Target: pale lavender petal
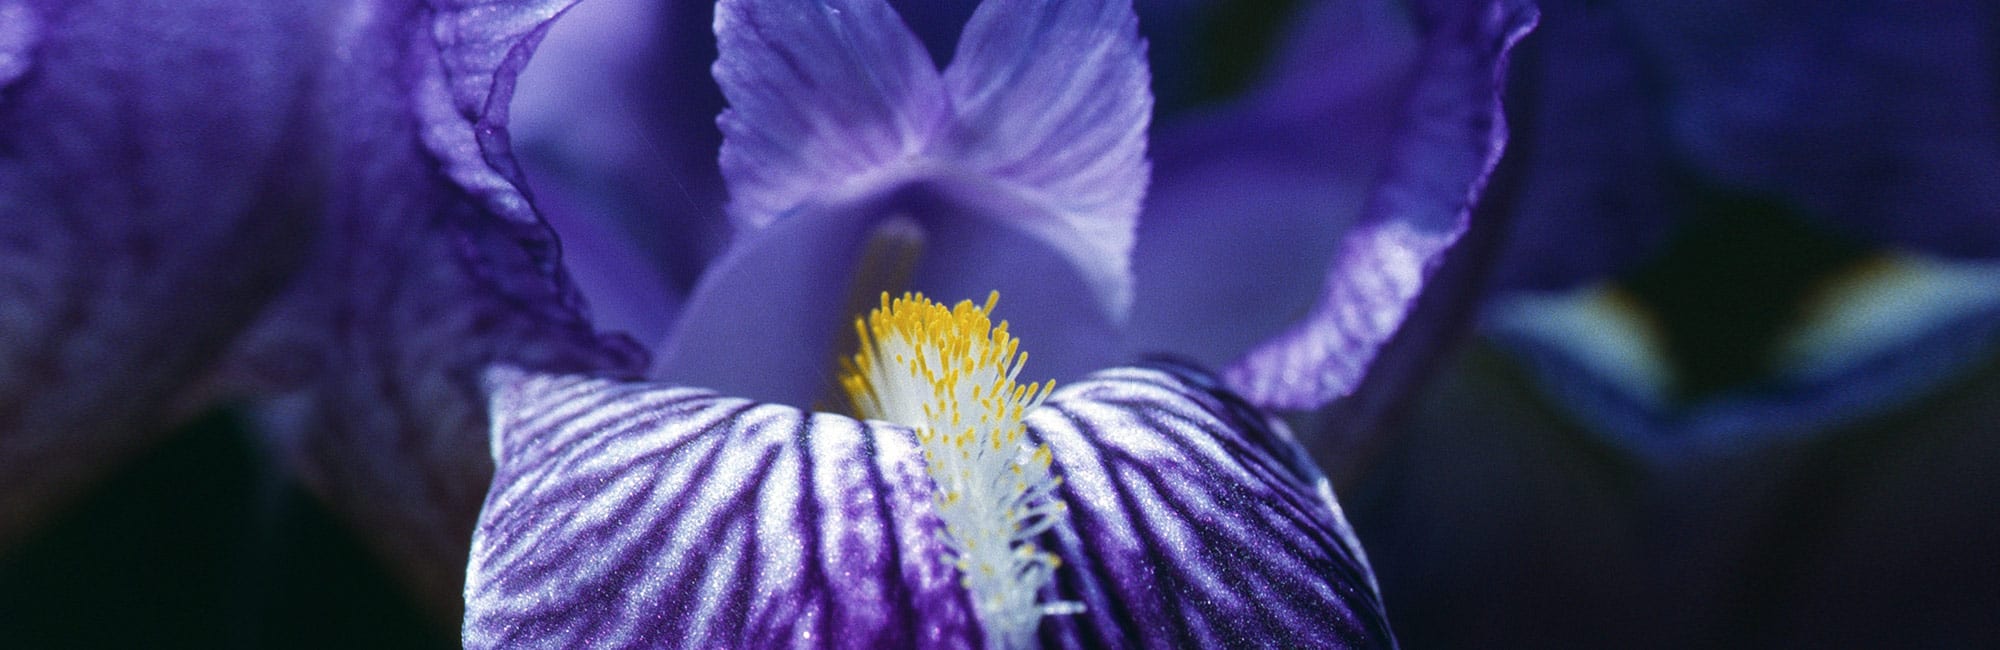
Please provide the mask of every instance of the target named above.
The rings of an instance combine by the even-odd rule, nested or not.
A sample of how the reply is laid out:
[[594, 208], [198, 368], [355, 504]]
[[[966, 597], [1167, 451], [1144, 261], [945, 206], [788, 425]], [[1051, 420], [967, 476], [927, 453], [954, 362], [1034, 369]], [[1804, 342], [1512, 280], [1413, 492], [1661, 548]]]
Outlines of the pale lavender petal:
[[311, 71], [324, 59], [297, 35], [311, 25], [316, 13], [287, 5], [207, 1], [153, 3], [0, 0], [0, 211], [0, 469], [0, 545], [15, 541], [51, 509], [173, 427], [169, 407], [191, 378], [210, 367], [305, 259], [319, 187], [310, 181], [327, 161], [311, 143], [310, 125], [303, 116]]
[[637, 341], [661, 341], [673, 323], [684, 296], [668, 276], [668, 270], [617, 221], [600, 217], [622, 207], [598, 195], [572, 193], [568, 187], [536, 187], [535, 204], [552, 230], [559, 234], [564, 269], [569, 273], [590, 306], [591, 323], [600, 331], [621, 333]]
[[715, 23], [719, 55], [713, 72], [731, 106], [718, 120], [724, 134], [720, 163], [730, 191], [729, 213], [740, 224], [760, 228], [805, 203], [842, 199], [842, 193], [873, 190], [863, 177], [891, 173], [939, 129], [949, 110], [936, 68], [913, 35], [883, 0], [832, 0], [807, 4], [786, 0], [723, 0], [717, 7]]
[[500, 371], [494, 377], [496, 480], [476, 533], [466, 591], [466, 647], [973, 647], [978, 635], [964, 591], [938, 536], [942, 529], [920, 452], [909, 430], [732, 398], [692, 389]]
[[1408, 91], [1399, 97], [1408, 118], [1397, 129], [1391, 150], [1355, 224], [1344, 235], [1327, 270], [1321, 296], [1305, 319], [1245, 355], [1227, 370], [1228, 383], [1254, 402], [1270, 408], [1311, 408], [1352, 391], [1381, 346], [1401, 325], [1443, 253], [1459, 236], [1506, 139], [1499, 101], [1508, 50], [1536, 21], [1533, 7], [1516, 2], [1486, 1], [1421, 5], [1418, 19], [1432, 25]]
[[706, 271], [671, 333], [660, 346], [654, 378], [743, 397], [805, 407], [835, 395], [836, 358], [846, 352], [835, 345], [852, 331], [852, 317], [875, 303], [872, 295], [858, 295], [850, 285], [874, 222], [872, 211], [863, 209], [801, 214], [743, 234], [740, 240]]
[[[996, 289], [1002, 296], [1001, 313], [1017, 335], [1039, 342], [1034, 353], [1038, 374], [1065, 382], [1117, 361], [1117, 331], [1105, 318], [1089, 286], [1058, 251], [1005, 225], [1002, 219], [973, 207], [976, 203], [927, 184], [917, 184], [886, 197], [823, 209], [811, 208], [745, 235], [707, 271], [660, 350], [655, 378], [732, 395], [805, 407], [823, 404], [836, 395], [837, 359], [853, 351], [853, 319], [875, 305], [881, 291], [917, 290], [940, 301], [979, 300]], [[863, 268], [883, 264], [865, 254], [871, 240], [889, 230], [915, 240], [923, 252], [909, 262], [907, 286], [870, 285]]]
[[1281, 423], [1235, 397], [1208, 376], [1181, 366], [1113, 369], [1055, 391], [1044, 408], [1028, 415], [1030, 430], [1050, 446], [1070, 514], [1050, 549], [1065, 560], [1054, 585], [1058, 595], [1084, 603], [1084, 613], [1047, 619], [1042, 636], [1046, 645], [1066, 647], [1392, 647], [1394, 642], [1369, 565], [1326, 481]]
[[1015, 224], [1064, 251], [1096, 289], [1113, 318], [1121, 321], [1133, 300], [1129, 264], [1138, 212], [1151, 171], [1146, 159], [1146, 135], [1153, 103], [1144, 47], [1129, 0], [1086, 0], [1056, 3], [1033, 0], [989, 0], [981, 4], [966, 27], [944, 81], [958, 119], [948, 138], [949, 158], [1026, 191], [1045, 209], [1016, 216]]
[[[720, 120], [725, 136], [722, 160], [740, 221], [752, 226], [702, 278], [664, 347], [657, 377], [758, 399], [809, 407], [828, 395], [852, 318], [872, 305], [879, 291], [919, 290], [940, 300], [979, 299], [996, 288], [1007, 296], [1019, 331], [1053, 342], [1045, 369], [1066, 380], [1112, 359], [1126, 251], [1097, 245], [1131, 224], [1114, 218], [1103, 225], [1067, 212], [1101, 200], [1066, 184], [1071, 174], [1102, 174], [1139, 184], [1109, 193], [1134, 202], [1143, 183], [1144, 71], [1128, 7], [1075, 6], [1086, 13], [1016, 16], [1032, 33], [1015, 33], [993, 14], [976, 15], [961, 45], [966, 53], [943, 80], [963, 105], [954, 107], [923, 49], [880, 0], [807, 7], [746, 0], [721, 4], [716, 27], [721, 51], [715, 74], [732, 105]], [[855, 278], [883, 263], [862, 250], [883, 228], [907, 227], [912, 251], [891, 262], [908, 270], [878, 286]], [[1014, 123], [1009, 108], [1029, 100], [979, 84], [1051, 82], [1064, 92], [1038, 103], [1055, 121]], [[1061, 45], [1085, 54], [1077, 64], [1090, 75], [1068, 80], [1039, 56], [1042, 49]], [[1137, 107], [1138, 120], [1098, 134], [1067, 118]], [[1091, 82], [1115, 83], [1106, 99], [1077, 96]], [[1079, 42], [1108, 33], [1111, 49], [1097, 53]], [[1078, 193], [1085, 203], [1068, 206], [1048, 198], [1058, 192]], [[1026, 128], [1029, 138], [1005, 140], [994, 128]], [[1011, 52], [1026, 65], [994, 67]], [[1039, 163], [1068, 170], [1053, 176], [1033, 169]], [[1097, 117], [1133, 117], [1117, 111]]]
[[[693, 389], [499, 370], [490, 374], [495, 390], [497, 476], [477, 533], [467, 592], [466, 642], [471, 647], [538, 645], [617, 647], [668, 645], [708, 646], [969, 647], [979, 634], [945, 548], [921, 454], [909, 429], [723, 397]], [[1030, 433], [1051, 445], [1070, 521], [1040, 540], [1063, 558], [1051, 596], [1084, 602], [1088, 612], [1045, 619], [1041, 640], [1052, 646], [1392, 646], [1368, 564], [1323, 479], [1284, 429], [1206, 378], [1176, 367], [1111, 370], [1061, 390], [1029, 418]]]

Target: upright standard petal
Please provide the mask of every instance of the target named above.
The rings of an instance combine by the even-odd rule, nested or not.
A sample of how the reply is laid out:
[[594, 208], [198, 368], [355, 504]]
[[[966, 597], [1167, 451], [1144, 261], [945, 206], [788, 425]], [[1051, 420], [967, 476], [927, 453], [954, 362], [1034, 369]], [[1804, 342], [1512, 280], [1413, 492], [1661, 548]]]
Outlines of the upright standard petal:
[[165, 414], [190, 378], [211, 367], [307, 256], [325, 156], [311, 145], [307, 90], [322, 53], [314, 49], [318, 12], [306, 7], [199, 1], [163, 3], [0, 1], [0, 247], [0, 498], [0, 546], [16, 540], [50, 509], [172, 427]]
[[[980, 633], [943, 542], [932, 481], [910, 429], [713, 396], [705, 391], [496, 370], [494, 449], [500, 470], [477, 533], [467, 592], [466, 641], [472, 647], [586, 643], [600, 647], [734, 645], [971, 647]], [[1054, 646], [1262, 645], [1303, 643], [1323, 648], [1392, 645], [1366, 562], [1326, 484], [1284, 430], [1207, 380], [1173, 368], [1113, 370], [1059, 391], [1029, 417], [1028, 436], [1047, 444], [1065, 481], [1058, 491], [1071, 521], [1034, 538], [1064, 559], [1053, 584], [1057, 597], [1082, 600], [1085, 613], [1044, 618], [1039, 639]]]
[[1099, 292], [1110, 313], [1120, 321], [1133, 300], [1129, 264], [1138, 214], [1151, 170], [1146, 159], [1146, 136], [1153, 105], [1144, 44], [1129, 0], [1050, 2], [1043, 0], [990, 0], [981, 4], [967, 25], [944, 81], [958, 118], [949, 140], [951, 159], [1031, 192], [1044, 211], [1019, 224], [1064, 252]]
[[1443, 0], [1418, 4], [1416, 19], [1429, 26], [1421, 59], [1402, 98], [1406, 120], [1398, 126], [1391, 150], [1357, 220], [1343, 236], [1327, 269], [1320, 297], [1303, 320], [1247, 353], [1225, 372], [1229, 384], [1255, 403], [1272, 408], [1310, 409], [1352, 391], [1382, 344], [1397, 331], [1444, 251], [1460, 236], [1506, 139], [1499, 99], [1509, 49], [1535, 24], [1536, 10], [1524, 2], [1497, 0], [1466, 2]]
[[730, 105], [718, 120], [724, 134], [720, 163], [729, 186], [731, 216], [748, 227], [762, 227], [807, 203], [841, 200], [844, 193], [872, 191], [874, 177], [894, 174], [925, 148], [944, 123], [949, 110], [936, 68], [914, 37], [884, 0], [834, 0], [806, 3], [771, 0], [724, 0], [717, 5], [715, 26], [719, 57], [713, 71]]
[[[954, 299], [976, 297], [996, 288], [1016, 298], [1015, 323], [1069, 349], [1052, 351], [1050, 367], [1065, 381], [1109, 361], [1115, 352], [1113, 337], [1130, 292], [1126, 262], [1134, 213], [1147, 176], [1143, 136], [1150, 100], [1140, 44], [1128, 2], [1000, 4], [981, 8], [967, 27], [957, 58], [942, 75], [883, 0], [855, 0], [807, 6], [766, 0], [731, 0], [719, 6], [717, 79], [732, 105], [720, 120], [725, 134], [722, 163], [730, 184], [732, 212], [747, 228], [703, 278], [664, 345], [659, 377], [804, 407], [829, 385], [836, 343], [829, 339], [853, 313], [851, 297], [914, 289]], [[863, 249], [884, 235], [900, 242], [887, 258]], [[733, 351], [760, 349], [754, 372]], [[831, 235], [788, 242], [806, 231]]]

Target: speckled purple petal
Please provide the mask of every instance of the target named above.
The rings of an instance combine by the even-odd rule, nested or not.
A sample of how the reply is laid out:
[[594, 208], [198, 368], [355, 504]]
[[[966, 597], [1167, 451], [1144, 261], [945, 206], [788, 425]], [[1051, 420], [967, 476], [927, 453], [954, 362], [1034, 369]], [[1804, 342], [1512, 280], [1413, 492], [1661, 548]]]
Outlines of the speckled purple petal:
[[208, 368], [282, 286], [308, 250], [309, 210], [322, 190], [311, 181], [327, 160], [312, 146], [305, 110], [310, 73], [323, 59], [306, 38], [316, 12], [287, 5], [195, 0], [165, 3], [0, 0], [0, 469], [0, 546], [15, 541], [52, 508], [171, 428], [169, 404], [192, 376]]
[[1444, 250], [1459, 237], [1506, 140], [1499, 99], [1508, 51], [1534, 24], [1537, 12], [1526, 3], [1498, 0], [1461, 2], [1442, 0], [1418, 5], [1415, 18], [1425, 26], [1420, 58], [1404, 92], [1394, 96], [1407, 117], [1396, 127], [1390, 150], [1353, 226], [1344, 233], [1326, 272], [1321, 295], [1304, 319], [1252, 350], [1226, 370], [1227, 383], [1255, 403], [1272, 408], [1309, 409], [1352, 391], [1379, 349], [1399, 328]]
[[1782, 2], [1623, 2], [1611, 8], [1623, 17], [1633, 43], [1646, 52], [1661, 82], [1666, 129], [1686, 161], [1713, 181], [1734, 188], [1771, 194], [1798, 203], [1806, 212], [1868, 236], [1949, 255], [2000, 256], [2000, 173], [2000, 112], [1993, 108], [2000, 95], [2000, 62], [1992, 54], [2000, 45], [2000, 7], [1980, 0], [1916, 3], [1875, 0], [1822, 6]]
[[[957, 647], [976, 646], [978, 631], [938, 535], [930, 482], [910, 430], [655, 384], [630, 384], [503, 370], [494, 371], [496, 480], [478, 529], [467, 590], [466, 641], [469, 647], [567, 646], [620, 647], [686, 646]], [[1108, 371], [1058, 391], [1030, 420], [1030, 432], [1051, 445], [1070, 521], [1040, 540], [1065, 558], [1054, 585], [1055, 596], [1085, 602], [1083, 614], [1045, 619], [1041, 640], [1056, 647], [1266, 646], [1372, 647], [1393, 645], [1366, 561], [1327, 485], [1283, 428], [1198, 374], [1166, 367]]]

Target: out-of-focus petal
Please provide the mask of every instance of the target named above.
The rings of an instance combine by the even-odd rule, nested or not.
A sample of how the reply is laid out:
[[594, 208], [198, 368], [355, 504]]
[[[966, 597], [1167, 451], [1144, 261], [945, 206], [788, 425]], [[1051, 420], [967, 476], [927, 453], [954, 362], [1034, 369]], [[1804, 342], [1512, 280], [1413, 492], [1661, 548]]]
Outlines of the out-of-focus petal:
[[0, 257], [0, 468], [0, 545], [15, 540], [55, 505], [172, 427], [162, 416], [188, 379], [210, 367], [307, 256], [324, 155], [310, 144], [310, 76], [323, 57], [314, 47], [318, 11], [299, 6], [199, 1], [163, 3], [0, 1]]
[[[478, 530], [467, 594], [466, 640], [471, 647], [585, 643], [616, 648], [652, 644], [970, 647], [978, 631], [942, 541], [920, 449], [909, 429], [716, 396], [706, 391], [502, 370], [494, 371], [498, 476]], [[1087, 612], [1045, 619], [1041, 640], [1053, 646], [1263, 645], [1384, 646], [1392, 644], [1368, 566], [1327, 485], [1283, 428], [1203, 377], [1167, 367], [1108, 371], [1058, 391], [1029, 420], [1029, 431], [1053, 450], [1069, 521], [1040, 540], [1065, 560], [1054, 581], [1056, 596], [1082, 600]]]
[[456, 619], [469, 534], [492, 469], [483, 441], [487, 423], [480, 370], [496, 361], [569, 372], [636, 375], [646, 358], [629, 340], [595, 335], [573, 288], [557, 264], [555, 241], [524, 201], [510, 157], [487, 145], [504, 142], [502, 103], [538, 27], [553, 11], [545, 6], [471, 6], [434, 9], [410, 3], [380, 2], [345, 6], [330, 20], [334, 58], [315, 80], [319, 149], [332, 157], [313, 263], [237, 353], [230, 370], [279, 368], [273, 376], [256, 376], [250, 394], [275, 454], [292, 464], [305, 484], [390, 562], [426, 607], [445, 619]]
[[1627, 270], [1660, 250], [1690, 198], [1676, 194], [1668, 143], [1654, 103], [1658, 92], [1646, 76], [1646, 62], [1631, 46], [1631, 33], [1608, 8], [1564, 2], [1544, 4], [1536, 35], [1523, 44], [1515, 56], [1509, 80], [1510, 152], [1521, 178], [1517, 190], [1496, 207], [1509, 213], [1512, 231], [1496, 272], [1501, 288], [1562, 289]]
[[1951, 261], [1932, 256], [1889, 256], [1832, 283], [1818, 299], [1804, 303], [1799, 323], [1789, 328], [1768, 361], [1768, 375], [1714, 394], [1691, 399], [1679, 395], [1681, 383], [1653, 314], [1617, 290], [1600, 285], [1559, 293], [1518, 293], [1494, 302], [1488, 324], [1491, 334], [1513, 350], [1552, 398], [1614, 443], [1656, 464], [1693, 456], [1735, 453], [1817, 433], [1860, 417], [1898, 408], [2000, 352], [2000, 263]]
[[1961, 0], [1941, 3], [1855, 2], [1824, 6], [1777, 2], [1630, 2], [1615, 7], [1663, 81], [1666, 127], [1686, 161], [1717, 184], [1784, 198], [1811, 214], [1864, 235], [1951, 256], [2000, 256], [2000, 173], [2000, 113], [1993, 110], [2000, 87], [1993, 50], [2000, 45], [2000, 12], [1992, 3]]
[[719, 55], [713, 72], [731, 106], [718, 118], [724, 137], [720, 163], [731, 194], [729, 212], [740, 224], [763, 227], [805, 203], [845, 198], [842, 193], [873, 190], [869, 177], [897, 172], [894, 168], [924, 147], [949, 113], [937, 70], [909, 30], [883, 0], [835, 0], [813, 4], [773, 0], [725, 0], [718, 4], [715, 23]]
[[[1300, 409], [1316, 407], [1353, 390], [1380, 347], [1400, 326], [1442, 254], [1464, 231], [1470, 211], [1496, 161], [1506, 136], [1499, 100], [1509, 48], [1536, 22], [1536, 10], [1524, 2], [1492, 1], [1421, 3], [1414, 11], [1420, 34], [1418, 58], [1407, 81], [1382, 101], [1402, 110], [1359, 212], [1335, 246], [1317, 298], [1302, 319], [1248, 352], [1225, 372], [1230, 385], [1252, 401], [1266, 407]], [[1329, 122], [1308, 120], [1303, 124], [1323, 128]]]
[[1045, 210], [1024, 214], [1055, 219], [1057, 224], [1025, 219], [1018, 224], [1066, 253], [1101, 295], [1114, 319], [1122, 319], [1133, 299], [1129, 265], [1136, 221], [1151, 170], [1146, 160], [1146, 135], [1153, 104], [1143, 46], [1130, 0], [1085, 0], [1057, 3], [1028, 0], [986, 0], [973, 14], [943, 79], [958, 119], [948, 138], [949, 158], [1028, 190]]

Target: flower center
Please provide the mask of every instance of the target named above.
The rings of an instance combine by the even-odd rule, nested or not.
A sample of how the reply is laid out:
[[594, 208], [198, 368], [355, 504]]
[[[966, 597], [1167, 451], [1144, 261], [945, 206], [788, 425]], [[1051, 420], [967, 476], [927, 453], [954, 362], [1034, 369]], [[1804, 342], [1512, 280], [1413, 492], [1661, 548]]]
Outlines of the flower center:
[[935, 501], [945, 528], [945, 538], [992, 649], [1031, 647], [1041, 616], [1080, 613], [1082, 604], [1062, 601], [1040, 602], [1038, 593], [1051, 579], [1061, 560], [1030, 541], [1056, 524], [1067, 509], [1052, 493], [1062, 480], [1052, 474], [1050, 449], [1025, 441], [1023, 415], [1044, 401], [1054, 382], [1020, 385], [1015, 381], [1026, 358], [1003, 322], [994, 327], [989, 316], [999, 297], [996, 290], [981, 307], [966, 300], [949, 309], [916, 293], [893, 299], [881, 293], [880, 306], [855, 323], [860, 349], [844, 366], [841, 383], [858, 415], [914, 427], [936, 488]]

